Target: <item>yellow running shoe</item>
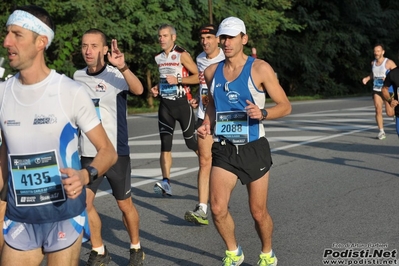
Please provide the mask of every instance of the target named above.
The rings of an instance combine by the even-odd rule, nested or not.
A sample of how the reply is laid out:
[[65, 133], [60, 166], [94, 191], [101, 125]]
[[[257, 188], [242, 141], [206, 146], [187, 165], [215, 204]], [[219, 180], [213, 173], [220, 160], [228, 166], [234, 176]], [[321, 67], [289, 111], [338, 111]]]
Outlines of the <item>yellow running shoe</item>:
[[274, 253], [273, 251], [271, 256], [266, 254], [260, 254], [259, 258], [258, 265], [263, 266], [277, 266], [277, 258]]
[[235, 254], [235, 252], [233, 252], [226, 250], [226, 257], [223, 258], [223, 262], [222, 266], [236, 266], [241, 265], [241, 264], [244, 260], [244, 255], [242, 250], [240, 246], [238, 246], [238, 255]]

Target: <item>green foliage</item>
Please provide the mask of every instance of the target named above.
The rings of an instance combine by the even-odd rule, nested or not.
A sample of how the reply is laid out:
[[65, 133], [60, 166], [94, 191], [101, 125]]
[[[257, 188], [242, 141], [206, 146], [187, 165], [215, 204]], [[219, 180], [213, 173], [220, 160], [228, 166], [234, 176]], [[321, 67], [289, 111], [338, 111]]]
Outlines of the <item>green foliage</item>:
[[[296, 20], [297, 24], [304, 25], [305, 29], [300, 32], [276, 32], [271, 45], [271, 55], [268, 59], [278, 73], [283, 86], [290, 95], [310, 95], [319, 94], [327, 97], [332, 96], [364, 92], [366, 88], [361, 82], [362, 78], [371, 72], [370, 63], [373, 58], [373, 45], [377, 42], [383, 42], [386, 47], [385, 55], [396, 61], [396, 57], [390, 50], [399, 38], [397, 32], [399, 11], [397, 1], [360, 0], [350, 1], [340, 1], [296, 0], [292, 10], [286, 14]], [[381, 2], [385, 2], [385, 8]]]
[[[373, 58], [372, 48], [375, 41], [383, 42], [386, 47], [386, 56], [396, 61], [397, 47], [393, 46], [399, 41], [399, 0], [354, 0], [350, 1], [334, 0], [329, 1], [315, 0], [212, 0], [212, 18], [209, 17], [208, 0], [184, 0], [178, 1], [156, 0], [107, 1], [81, 0], [36, 0], [35, 4], [43, 7], [52, 15], [57, 27], [54, 41], [46, 53], [49, 66], [71, 77], [75, 70], [85, 66], [80, 50], [80, 38], [85, 31], [91, 28], [99, 28], [108, 35], [109, 41], [113, 38], [117, 39], [120, 49], [124, 52], [127, 63], [144, 84], [145, 92], [143, 96], [129, 99], [130, 104], [140, 107], [145, 107], [149, 88], [158, 81], [158, 70], [153, 57], [160, 51], [157, 33], [158, 27], [165, 22], [174, 25], [177, 31], [177, 44], [183, 47], [195, 58], [202, 50], [199, 43], [198, 28], [212, 20], [214, 24], [219, 24], [227, 16], [237, 16], [245, 21], [250, 41], [244, 50], [249, 55], [251, 47], [257, 47], [258, 57], [267, 60], [275, 70], [284, 89], [290, 95], [320, 95], [325, 97], [364, 92], [365, 88], [361, 83], [361, 79], [370, 72], [370, 62]], [[1, 10], [0, 21], [4, 26], [11, 11], [15, 6], [30, 4], [30, 1], [18, 0], [0, 1]], [[6, 65], [6, 74], [14, 72]], [[6, 57], [6, 51], [2, 49], [0, 55]], [[1, 32], [3, 37], [5, 33], [4, 27]]]

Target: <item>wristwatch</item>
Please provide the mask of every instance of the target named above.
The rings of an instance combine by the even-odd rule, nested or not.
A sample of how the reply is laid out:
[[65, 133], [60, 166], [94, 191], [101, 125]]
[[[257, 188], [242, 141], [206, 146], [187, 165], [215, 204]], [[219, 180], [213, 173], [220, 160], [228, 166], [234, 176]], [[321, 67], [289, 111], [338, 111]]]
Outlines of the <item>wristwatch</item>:
[[182, 84], [182, 78], [180, 74], [177, 74], [177, 80], [178, 84]]
[[130, 68], [125, 64], [124, 67], [122, 67], [121, 69], [117, 69], [122, 73], [128, 69]]
[[262, 119], [261, 120], [267, 119], [266, 118], [268, 114], [269, 113], [265, 110], [267, 109], [261, 109], [262, 117]]
[[87, 166], [85, 169], [88, 171], [89, 177], [89, 183], [87, 184], [90, 184], [98, 178], [98, 170], [95, 168], [91, 166]]

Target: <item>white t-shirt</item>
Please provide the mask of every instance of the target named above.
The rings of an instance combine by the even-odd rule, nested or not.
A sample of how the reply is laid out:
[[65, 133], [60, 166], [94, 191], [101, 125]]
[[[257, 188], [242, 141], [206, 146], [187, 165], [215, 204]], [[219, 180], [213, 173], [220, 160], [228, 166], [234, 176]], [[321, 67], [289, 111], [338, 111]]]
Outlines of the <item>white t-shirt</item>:
[[81, 166], [78, 151], [78, 127], [84, 132], [88, 132], [100, 123], [91, 100], [82, 85], [65, 76], [58, 74], [53, 69], [44, 80], [36, 84], [30, 85], [24, 85], [19, 82], [19, 74], [0, 84], [0, 127], [7, 143], [9, 160], [9, 168], [7, 217], [15, 221], [31, 223], [44, 223], [65, 220], [79, 215], [85, 209], [85, 192], [76, 199], [72, 200], [65, 195], [61, 181], [59, 169], [67, 167], [80, 170]]
[[[130, 154], [128, 142], [128, 133], [126, 117], [127, 113], [127, 93], [130, 91], [128, 85], [121, 72], [116, 68], [107, 64], [106, 67], [98, 73], [92, 75], [87, 72], [87, 67], [83, 69], [79, 70], [74, 73], [74, 80], [84, 84], [86, 89], [92, 100], [96, 108], [97, 114], [111, 142], [119, 155], [128, 155]], [[85, 134], [81, 134], [80, 139], [81, 155], [87, 157], [95, 157], [97, 151]]]

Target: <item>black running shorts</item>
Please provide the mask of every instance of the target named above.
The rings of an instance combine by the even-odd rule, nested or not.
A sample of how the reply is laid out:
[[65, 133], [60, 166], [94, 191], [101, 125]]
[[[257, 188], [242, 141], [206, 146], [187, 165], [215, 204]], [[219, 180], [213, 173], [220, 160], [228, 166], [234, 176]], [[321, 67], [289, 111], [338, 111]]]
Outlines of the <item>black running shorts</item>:
[[212, 147], [212, 166], [219, 167], [228, 171], [236, 175], [240, 180], [243, 185], [247, 184], [260, 178], [266, 174], [269, 170], [271, 168], [272, 162], [270, 147], [268, 141], [264, 136], [259, 139], [243, 145], [235, 145], [227, 141], [215, 142]]
[[[119, 155], [117, 161], [103, 176], [99, 176], [93, 183], [87, 186], [87, 188], [91, 189], [95, 194], [105, 176], [109, 183], [112, 190], [112, 193], [116, 200], [123, 200], [131, 197], [131, 164], [129, 155], [123, 156]], [[82, 155], [81, 160], [82, 168], [84, 168], [92, 162], [93, 158], [89, 157], [83, 157]]]

